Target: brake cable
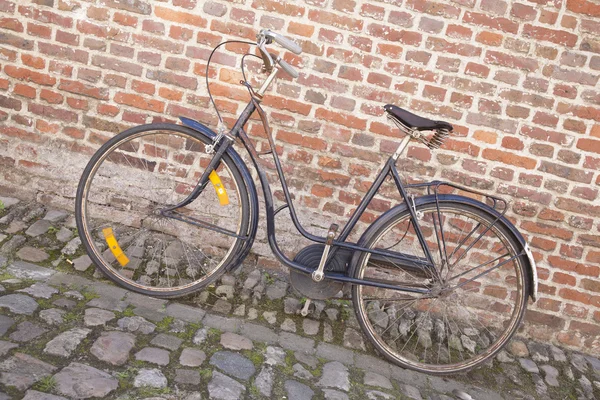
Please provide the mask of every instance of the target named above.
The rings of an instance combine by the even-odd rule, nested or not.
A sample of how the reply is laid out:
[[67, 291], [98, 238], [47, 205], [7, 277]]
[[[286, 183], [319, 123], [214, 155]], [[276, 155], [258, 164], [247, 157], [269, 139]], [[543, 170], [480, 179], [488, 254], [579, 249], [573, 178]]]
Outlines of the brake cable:
[[[221, 116], [214, 100], [210, 91], [209, 82], [209, 68], [212, 57], [218, 48], [225, 44], [232, 43], [238, 43], [251, 45], [256, 45], [256, 43], [246, 41], [234, 40], [230, 40], [221, 43], [214, 48], [211, 52], [207, 61], [206, 71], [205, 76], [206, 86], [210, 101], [215, 109], [219, 120], [221, 125], [223, 124], [223, 120]], [[243, 60], [242, 62], [242, 71], [243, 69]]]

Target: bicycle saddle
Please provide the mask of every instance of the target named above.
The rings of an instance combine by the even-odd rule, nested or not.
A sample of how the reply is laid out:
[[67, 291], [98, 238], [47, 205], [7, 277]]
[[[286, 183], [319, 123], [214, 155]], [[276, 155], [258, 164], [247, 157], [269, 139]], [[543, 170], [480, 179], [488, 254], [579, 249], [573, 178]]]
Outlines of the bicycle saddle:
[[421, 117], [401, 108], [390, 104], [388, 104], [383, 107], [388, 113], [399, 120], [403, 124], [410, 128], [412, 128], [420, 131], [427, 130], [446, 129], [452, 132], [453, 126], [445, 121], [435, 121]]

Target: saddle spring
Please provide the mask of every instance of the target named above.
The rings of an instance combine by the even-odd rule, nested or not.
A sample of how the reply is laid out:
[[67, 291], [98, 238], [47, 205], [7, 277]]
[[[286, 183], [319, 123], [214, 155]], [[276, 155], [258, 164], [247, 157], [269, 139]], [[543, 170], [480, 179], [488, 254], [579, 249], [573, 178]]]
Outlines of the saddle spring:
[[441, 147], [446, 139], [450, 134], [450, 131], [447, 129], [435, 129], [434, 132], [433, 136], [427, 141], [423, 143], [431, 149], [437, 149]]

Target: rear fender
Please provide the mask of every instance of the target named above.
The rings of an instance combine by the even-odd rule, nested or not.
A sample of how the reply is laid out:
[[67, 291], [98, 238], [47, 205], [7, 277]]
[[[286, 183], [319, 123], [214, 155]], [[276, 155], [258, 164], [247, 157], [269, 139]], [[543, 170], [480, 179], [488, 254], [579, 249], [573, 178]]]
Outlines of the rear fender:
[[[538, 278], [535, 261], [527, 243], [516, 227], [500, 213], [491, 207], [479, 201], [463, 196], [448, 194], [437, 195], [438, 201], [461, 203], [466, 203], [492, 215], [493, 217], [498, 218], [498, 223], [503, 224], [509, 231], [515, 240], [521, 245], [521, 250], [526, 254], [525, 263], [529, 285], [529, 295], [535, 303], [537, 299]], [[407, 210], [406, 202], [392, 208], [383, 214], [364, 232], [357, 245], [364, 247], [369, 242], [380, 227]], [[436, 202], [436, 195], [428, 195], [420, 197], [414, 199], [415, 205], [418, 206]], [[349, 275], [354, 276], [362, 252], [355, 251], [350, 264]]]

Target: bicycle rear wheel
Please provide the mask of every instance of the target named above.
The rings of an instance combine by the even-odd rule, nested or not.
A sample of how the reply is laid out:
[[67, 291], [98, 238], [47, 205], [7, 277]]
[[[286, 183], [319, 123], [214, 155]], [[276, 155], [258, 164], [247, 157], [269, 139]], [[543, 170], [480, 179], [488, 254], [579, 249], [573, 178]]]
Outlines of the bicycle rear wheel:
[[247, 238], [249, 221], [249, 196], [246, 186], [237, 166], [228, 155], [224, 155], [209, 184], [193, 202], [175, 210], [171, 216], [161, 215], [161, 210], [179, 203], [191, 193], [212, 157], [204, 149], [213, 141], [209, 137], [186, 127], [172, 124], [155, 124], [135, 127], [116, 136], [103, 145], [92, 158], [85, 169], [79, 184], [76, 201], [76, 222], [82, 242], [93, 261], [110, 279], [134, 291], [164, 298], [181, 296], [202, 288], [218, 278], [234, 258]]
[[[381, 219], [365, 247], [386, 250], [390, 255], [381, 256], [363, 253], [351, 274], [355, 277], [432, 290], [428, 295], [357, 285], [353, 286], [353, 302], [359, 322], [370, 342], [389, 360], [403, 367], [432, 374], [448, 374], [466, 371], [493, 357], [516, 331], [524, 315], [529, 291], [524, 260], [520, 253], [520, 246], [503, 223], [494, 215], [470, 204], [440, 201], [439, 206], [433, 201], [417, 206], [417, 218], [433, 257], [436, 270], [422, 267], [418, 262], [426, 259], [415, 232], [409, 212], [405, 210]], [[393, 257], [398, 253], [412, 255], [414, 259], [408, 262]]]

